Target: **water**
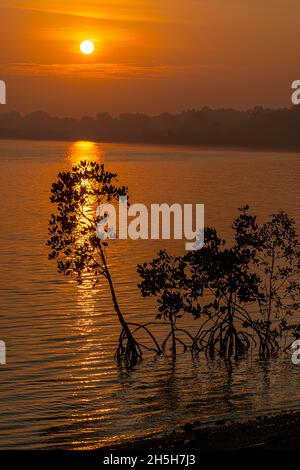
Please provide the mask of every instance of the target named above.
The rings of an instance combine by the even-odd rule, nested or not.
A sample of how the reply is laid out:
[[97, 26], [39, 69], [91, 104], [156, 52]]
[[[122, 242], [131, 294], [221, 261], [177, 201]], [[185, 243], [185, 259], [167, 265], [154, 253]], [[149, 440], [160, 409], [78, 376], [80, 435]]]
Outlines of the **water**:
[[[104, 161], [107, 168], [117, 172], [121, 183], [128, 184], [131, 202], [205, 203], [206, 224], [216, 226], [222, 235], [230, 238], [230, 223], [237, 213], [238, 207], [248, 203], [261, 220], [281, 207], [300, 222], [300, 159], [298, 154], [264, 153], [241, 151], [216, 151], [178, 148], [110, 144], [0, 141], [0, 194], [1, 199], [0, 254], [1, 258], [0, 285], [1, 292], [0, 337], [7, 345], [7, 366], [0, 366], [0, 448], [93, 448], [121, 440], [164, 432], [190, 420], [199, 420], [204, 426], [222, 419], [237, 419], [291, 408], [300, 410], [300, 395], [298, 389], [300, 367], [292, 366], [289, 356], [264, 363], [251, 356], [228, 369], [221, 361], [192, 361], [189, 354], [180, 355], [175, 367], [167, 357], [148, 357], [129, 374], [118, 368], [113, 359], [118, 330], [110, 298], [104, 284], [93, 291], [57, 274], [55, 264], [47, 260], [47, 221], [53, 208], [49, 202], [49, 188], [59, 171], [87, 157]], [[120, 304], [127, 318], [152, 321], [155, 312], [153, 303], [142, 299], [137, 288], [136, 264], [152, 259], [162, 246], [175, 253], [184, 252], [184, 242], [116, 241], [111, 243], [109, 260]]]

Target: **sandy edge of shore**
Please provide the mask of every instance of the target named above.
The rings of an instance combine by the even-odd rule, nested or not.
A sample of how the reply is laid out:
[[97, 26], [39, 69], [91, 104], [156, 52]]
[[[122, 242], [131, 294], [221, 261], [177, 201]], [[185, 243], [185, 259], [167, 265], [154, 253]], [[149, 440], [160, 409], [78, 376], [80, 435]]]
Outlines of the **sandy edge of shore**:
[[205, 428], [201, 427], [201, 423], [197, 421], [186, 424], [180, 428], [162, 437], [153, 437], [131, 441], [126, 441], [120, 444], [99, 449], [99, 451], [112, 452], [115, 454], [125, 453], [129, 454], [134, 453], [136, 454], [148, 452], [171, 453], [182, 451], [184, 453], [189, 453], [203, 451], [237, 451], [251, 449], [260, 450], [300, 450], [300, 412], [287, 411], [276, 415], [259, 417], [248, 420], [227, 423], [221, 420], [211, 427]]

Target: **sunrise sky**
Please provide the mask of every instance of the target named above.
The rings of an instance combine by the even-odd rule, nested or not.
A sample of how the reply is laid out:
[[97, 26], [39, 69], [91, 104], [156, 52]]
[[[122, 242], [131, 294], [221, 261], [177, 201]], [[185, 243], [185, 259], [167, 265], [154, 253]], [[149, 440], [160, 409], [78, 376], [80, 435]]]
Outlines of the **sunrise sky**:
[[[7, 80], [8, 104], [0, 109], [21, 111], [44, 110], [53, 114], [78, 116], [105, 111], [115, 114], [122, 112], [136, 112], [157, 113], [165, 111], [174, 112], [184, 109], [204, 106], [245, 108], [260, 104], [273, 107], [290, 106], [290, 87], [293, 80], [300, 79], [299, 42], [300, 36], [299, 27], [300, 5], [298, 0], [107, 0], [7, 0], [1, 8], [1, 30], [0, 79]], [[95, 52], [88, 56], [80, 53], [79, 44], [87, 38], [95, 43]]]

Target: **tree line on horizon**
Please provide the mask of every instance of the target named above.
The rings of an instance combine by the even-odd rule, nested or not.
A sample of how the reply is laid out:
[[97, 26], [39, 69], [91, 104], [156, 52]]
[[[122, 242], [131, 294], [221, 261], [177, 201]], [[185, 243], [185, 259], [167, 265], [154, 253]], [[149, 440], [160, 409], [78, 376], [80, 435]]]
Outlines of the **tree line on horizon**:
[[39, 111], [24, 115], [13, 111], [0, 114], [0, 138], [11, 139], [62, 140], [90, 140], [108, 142], [144, 143], [161, 144], [217, 146], [235, 146], [242, 147], [300, 149], [300, 105], [289, 108], [271, 109], [258, 106], [248, 110], [216, 109], [205, 107], [199, 110], [187, 110], [176, 114], [164, 113], [154, 116], [138, 113], [124, 113], [115, 118], [107, 113], [100, 113], [93, 117], [85, 116], [79, 119], [68, 117], [54, 117], [44, 112]]

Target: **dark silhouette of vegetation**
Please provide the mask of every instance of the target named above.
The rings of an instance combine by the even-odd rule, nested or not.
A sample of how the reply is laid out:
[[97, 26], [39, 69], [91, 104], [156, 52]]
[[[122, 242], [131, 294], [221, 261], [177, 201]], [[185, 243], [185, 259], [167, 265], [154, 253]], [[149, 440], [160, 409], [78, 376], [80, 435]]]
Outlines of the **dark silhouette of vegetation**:
[[145, 325], [127, 322], [120, 309], [107, 260], [107, 253], [108, 241], [99, 239], [96, 235], [96, 225], [104, 218], [96, 215], [96, 208], [101, 204], [117, 202], [121, 196], [127, 195], [127, 187], [118, 185], [115, 173], [105, 171], [104, 165], [94, 162], [88, 163], [83, 160], [80, 164], [73, 166], [71, 170], [59, 173], [57, 182], [53, 183], [51, 201], [57, 205], [57, 212], [50, 217], [49, 224], [49, 233], [50, 237], [47, 243], [51, 250], [49, 258], [57, 261], [58, 271], [67, 276], [75, 276], [77, 283], [81, 284], [85, 281], [89, 281], [94, 288], [103, 278], [107, 281], [110, 291], [114, 308], [121, 327], [121, 331], [116, 356], [117, 360], [131, 366], [143, 357], [143, 349], [149, 347], [140, 343], [133, 334], [140, 329], [146, 332], [154, 345], [152, 349], [159, 354], [160, 349], [154, 337]]
[[217, 354], [227, 359], [240, 357], [252, 346], [259, 345], [259, 354], [265, 357], [279, 350], [279, 340], [287, 331], [292, 331], [294, 338], [299, 336], [299, 325], [289, 324], [289, 317], [299, 309], [299, 263], [300, 257], [299, 242], [295, 228], [295, 223], [283, 210], [271, 216], [269, 221], [261, 225], [257, 224], [256, 217], [249, 214], [247, 206], [239, 210], [240, 214], [233, 224], [235, 240], [231, 247], [225, 247], [225, 241], [220, 238], [214, 228], [205, 229], [205, 243], [203, 249], [185, 253], [182, 257], [174, 258], [162, 250], [153, 262], [137, 266], [142, 280], [140, 287], [143, 296], [157, 296], [159, 318], [163, 315], [171, 323], [172, 355], [177, 355], [175, 346], [177, 328], [176, 319], [189, 313], [201, 321], [201, 325], [192, 342], [190, 349], [197, 354], [203, 351], [212, 358]]
[[[155, 259], [150, 263], [146, 263], [138, 266], [138, 272], [144, 280], [139, 286], [143, 297], [152, 296], [157, 297], [158, 307], [158, 312], [156, 319], [163, 319], [169, 323], [170, 327], [170, 331], [162, 344], [162, 350], [164, 352], [169, 342], [172, 344], [170, 348], [172, 357], [176, 358], [177, 343], [183, 346], [184, 350], [191, 349], [193, 342], [193, 337], [186, 329], [177, 327], [177, 320], [182, 317], [184, 309], [184, 298], [182, 294], [185, 284], [185, 263], [182, 257], [174, 257], [170, 255], [164, 250], [159, 253], [159, 257]], [[190, 341], [189, 345], [186, 341]]]
[[199, 110], [189, 110], [176, 114], [163, 113], [155, 116], [149, 116], [138, 113], [125, 113], [115, 118], [106, 113], [97, 114], [96, 117], [84, 117], [80, 119], [53, 117], [44, 112], [34, 112], [23, 116], [16, 112], [0, 113], [0, 138], [17, 139], [66, 140], [90, 140], [108, 142], [138, 142], [161, 144], [216, 146], [286, 149], [300, 149], [300, 106], [295, 106], [289, 109], [270, 109], [259, 107], [244, 111], [229, 109], [212, 109], [206, 106]]
[[[253, 253], [253, 268], [258, 270], [260, 277], [258, 304], [262, 319], [257, 321], [257, 328], [264, 334], [265, 340], [260, 345], [262, 355], [268, 355], [279, 347], [277, 340], [284, 332], [293, 330], [293, 336], [298, 338], [299, 325], [291, 325], [288, 320], [300, 309], [300, 284], [299, 280], [300, 268], [300, 245], [295, 225], [295, 221], [282, 211], [272, 215], [266, 223], [258, 226], [255, 216], [248, 215], [247, 208], [242, 210], [242, 214], [236, 222], [236, 241], [239, 249], [250, 249]], [[275, 319], [278, 327], [272, 327]]]
[[[202, 352], [211, 357], [218, 355], [226, 359], [239, 358], [253, 346], [258, 346], [260, 356], [267, 357], [279, 351], [283, 338], [300, 338], [300, 326], [291, 322], [292, 315], [300, 309], [300, 244], [294, 222], [283, 210], [271, 215], [268, 221], [259, 225], [254, 215], [250, 214], [248, 205], [242, 208], [232, 225], [234, 240], [229, 247], [214, 228], [205, 228], [204, 246], [199, 250], [189, 251], [181, 256], [172, 256], [163, 249], [153, 261], [137, 266], [141, 280], [139, 287], [143, 297], [155, 297], [158, 305], [157, 320], [162, 320], [169, 325], [169, 331], [160, 346], [150, 329], [152, 323], [144, 324], [126, 321], [119, 305], [107, 259], [109, 240], [98, 238], [96, 232], [97, 223], [104, 221], [105, 214], [101, 216], [95, 211], [99, 205], [118, 202], [120, 197], [128, 194], [127, 187], [119, 185], [115, 173], [105, 171], [103, 164], [83, 161], [70, 170], [59, 173], [57, 182], [53, 183], [51, 200], [58, 208], [49, 221], [49, 239], [47, 243], [51, 250], [49, 258], [57, 261], [58, 271], [67, 276], [74, 275], [78, 284], [88, 281], [95, 288], [102, 278], [107, 282], [116, 314], [121, 327], [116, 356], [118, 361], [131, 366], [143, 357], [144, 349], [159, 354], [169, 349], [174, 361], [179, 347], [185, 351], [190, 350], [194, 356]], [[195, 319], [199, 329], [192, 333], [181, 325], [180, 319], [187, 315]], [[142, 331], [147, 337], [146, 341], [141, 342], [140, 338]]]

